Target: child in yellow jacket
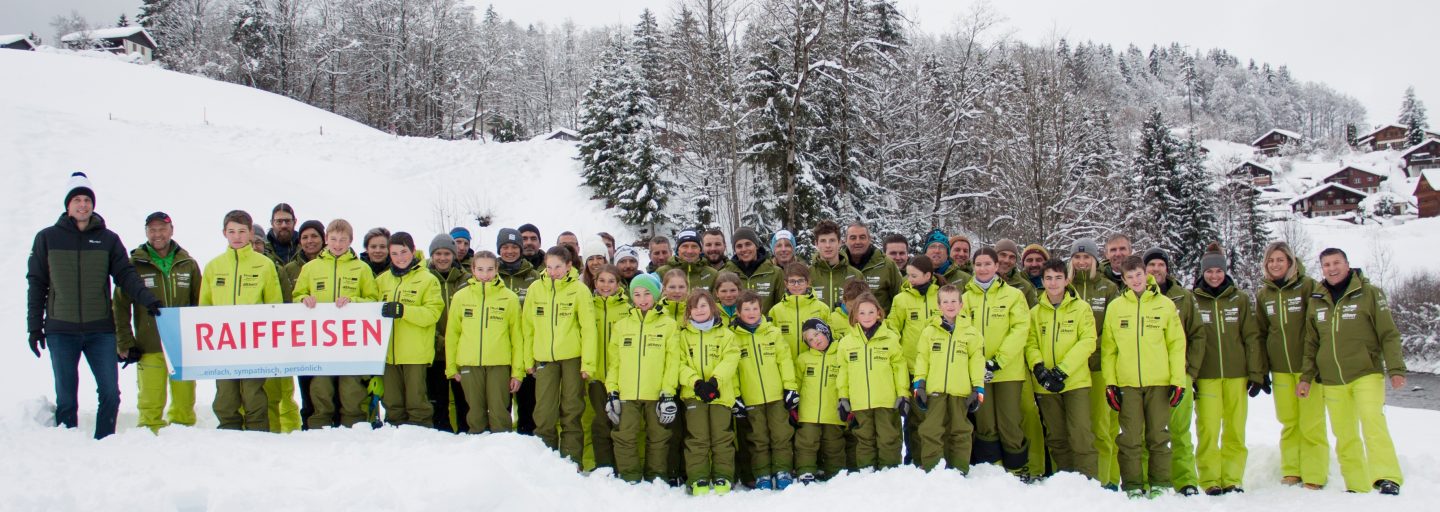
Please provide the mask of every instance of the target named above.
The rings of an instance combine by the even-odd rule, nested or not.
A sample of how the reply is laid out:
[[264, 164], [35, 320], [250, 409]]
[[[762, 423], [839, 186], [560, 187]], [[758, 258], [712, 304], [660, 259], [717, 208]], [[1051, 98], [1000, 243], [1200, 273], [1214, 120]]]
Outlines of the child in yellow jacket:
[[518, 297], [498, 279], [498, 257], [489, 251], [480, 251], [471, 258], [471, 278], [465, 287], [456, 292], [452, 300], [445, 336], [446, 376], [460, 383], [469, 407], [466, 419], [470, 433], [511, 431], [512, 425], [509, 409], [512, 394], [516, 392], [524, 375], [523, 334], [521, 323], [521, 308]]

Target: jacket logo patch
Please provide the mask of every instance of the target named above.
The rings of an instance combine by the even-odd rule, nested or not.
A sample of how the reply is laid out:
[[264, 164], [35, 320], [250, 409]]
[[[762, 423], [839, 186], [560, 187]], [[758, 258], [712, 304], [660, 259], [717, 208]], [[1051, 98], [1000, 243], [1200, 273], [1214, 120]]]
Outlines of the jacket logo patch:
[[156, 284], [155, 275], [147, 275], [143, 276], [144, 286], [147, 288], [155, 288]]
[[534, 310], [535, 312], [535, 316], [544, 316], [545, 314], [545, 309], [543, 305], [537, 305]]
[[215, 282], [215, 286], [220, 287], [226, 286], [226, 281], [225, 277], [221, 276], [217, 277]]
[[1128, 319], [1122, 319], [1121, 318], [1119, 327], [1123, 329], [1127, 329], [1130, 327], [1130, 323]]
[[919, 312], [917, 311], [911, 311], [909, 317], [910, 315], [910, 320], [919, 320]]
[[1322, 309], [1316, 309], [1316, 320], [1319, 322], [1326, 322], [1326, 310]]
[[466, 318], [473, 318], [474, 316], [474, 309], [470, 308], [465, 308], [463, 311], [463, 317]]
[[853, 362], [858, 362], [859, 358], [859, 353], [857, 352], [850, 352], [848, 355], [848, 361]]
[[740, 351], [740, 357], [743, 358], [748, 358], [749, 356], [749, 350], [746, 348], [742, 348]]
[[812, 377], [816, 374], [815, 369], [813, 366], [807, 366], [805, 370], [805, 375], [808, 377]]
[[625, 337], [622, 342], [622, 346], [625, 347], [629, 347], [633, 345], [633, 338], [629, 337]]
[[782, 324], [781, 323], [780, 328], [782, 334], [789, 334], [790, 332], [790, 326], [787, 324]]
[[315, 283], [316, 291], [325, 291], [326, 287], [326, 283], [323, 281], [319, 281]]
[[942, 344], [938, 342], [936, 342], [932, 344], [932, 349], [930, 349], [934, 352], [938, 352], [943, 350]]

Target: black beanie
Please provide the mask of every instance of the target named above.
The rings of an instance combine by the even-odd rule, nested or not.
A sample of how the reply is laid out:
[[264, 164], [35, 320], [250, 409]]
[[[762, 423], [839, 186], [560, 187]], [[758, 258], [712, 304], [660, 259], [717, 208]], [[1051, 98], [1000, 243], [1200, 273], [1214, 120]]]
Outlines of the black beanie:
[[802, 332], [813, 329], [817, 330], [824, 335], [827, 341], [833, 342], [834, 341], [832, 332], [828, 325], [822, 320], [818, 318], [812, 318], [805, 321], [802, 325]]
[[517, 231], [522, 234], [528, 232], [535, 233], [538, 238], [540, 236], [540, 232], [537, 227], [533, 224], [526, 223], [520, 226]]
[[318, 221], [311, 219], [313, 220], [308, 220], [302, 223], [296, 233], [299, 234], [303, 234], [306, 230], [310, 230], [312, 229], [316, 231], [323, 240], [326, 237], [324, 225]]
[[1144, 253], [1142, 257], [1142, 262], [1147, 265], [1151, 261], [1157, 259], [1162, 260], [1166, 265], [1167, 269], [1172, 265], [1168, 254], [1163, 249], [1157, 248], [1151, 248]]

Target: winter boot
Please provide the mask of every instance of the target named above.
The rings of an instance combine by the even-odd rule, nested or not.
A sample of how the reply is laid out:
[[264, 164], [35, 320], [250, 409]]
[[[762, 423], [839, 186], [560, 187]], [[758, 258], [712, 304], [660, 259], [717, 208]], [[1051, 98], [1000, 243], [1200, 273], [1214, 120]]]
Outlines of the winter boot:
[[783, 491], [793, 483], [792, 475], [788, 472], [781, 472], [776, 475], [775, 484], [776, 489]]
[[721, 495], [728, 494], [732, 488], [731, 482], [723, 478], [718, 478], [711, 481], [711, 489], [714, 494]]
[[1199, 491], [1197, 487], [1192, 485], [1187, 485], [1177, 490], [1177, 494], [1187, 497], [1192, 496], [1198, 495]]
[[691, 494], [694, 496], [699, 496], [709, 494], [712, 492], [712, 487], [710, 481], [701, 479], [691, 484]]
[[812, 484], [816, 482], [816, 476], [812, 473], [804, 473], [799, 476], [798, 482], [803, 485], [808, 485]]
[[755, 489], [760, 490], [773, 490], [774, 486], [772, 480], [770, 476], [761, 476], [756, 478], [756, 482]]
[[1398, 496], [1400, 492], [1400, 487], [1398, 483], [1390, 480], [1382, 479], [1375, 482], [1374, 487], [1383, 495], [1387, 495]]

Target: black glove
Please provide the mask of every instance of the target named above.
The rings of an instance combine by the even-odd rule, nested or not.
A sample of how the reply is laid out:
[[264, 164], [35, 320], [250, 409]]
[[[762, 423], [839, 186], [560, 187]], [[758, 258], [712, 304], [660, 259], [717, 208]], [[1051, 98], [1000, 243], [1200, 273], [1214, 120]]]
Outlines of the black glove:
[[840, 398], [837, 403], [837, 409], [840, 420], [854, 426], [855, 416], [851, 408], [851, 404], [848, 398]]
[[678, 407], [673, 399], [668, 396], [662, 396], [660, 400], [656, 405], [656, 410], [659, 421], [662, 425], [669, 425], [674, 421], [678, 413]]
[[42, 329], [38, 331], [32, 331], [29, 336], [29, 347], [37, 358], [41, 357], [40, 350], [46, 348], [46, 336]]
[[1182, 400], [1186, 389], [1182, 386], [1171, 386], [1172, 391], [1169, 404], [1172, 408], [1177, 407]]
[[899, 413], [900, 417], [907, 417], [908, 415], [910, 406], [909, 401], [906, 397], [897, 397], [895, 404], [895, 408]]
[[1114, 411], [1120, 411], [1122, 398], [1123, 398], [1121, 391], [1115, 385], [1107, 385], [1105, 391], [1107, 403]]
[[912, 385], [912, 394], [915, 398], [918, 406], [921, 411], [925, 411], [928, 410], [928, 396], [926, 388], [926, 384], [924, 379], [916, 380]]
[[1000, 370], [1000, 366], [994, 359], [986, 360], [985, 367], [984, 382], [987, 383], [993, 380], [995, 372]]
[[1055, 393], [1059, 393], [1063, 391], [1065, 387], [1065, 381], [1069, 376], [1058, 367], [1047, 370], [1047, 380], [1041, 383], [1046, 390]]
[[382, 317], [395, 319], [404, 317], [404, 305], [399, 302], [387, 302], [382, 305], [381, 313]]
[[1268, 374], [1264, 376], [1264, 377], [1262, 382], [1248, 382], [1248, 393], [1250, 397], [1257, 397], [1262, 391], [1266, 394], [1271, 394], [1272, 391], [1271, 386], [1271, 380]]
[[738, 419], [744, 419], [748, 417], [746, 406], [741, 399], [737, 397], [734, 404], [732, 407], [732, 416]]
[[793, 414], [794, 412], [798, 410], [800, 396], [797, 391], [788, 389], [783, 391], [783, 399], [784, 407]]
[[146, 306], [146, 309], [150, 316], [155, 317], [161, 316], [161, 308], [165, 306], [160, 300], [156, 300]]
[[966, 402], [967, 412], [971, 414], [975, 414], [984, 402], [984, 390], [980, 387], [976, 387], [972, 393], [967, 399]]
[[719, 391], [717, 379], [713, 377], [708, 380], [697, 380], [694, 384], [694, 393], [698, 399], [705, 403], [709, 403], [719, 398]]
[[140, 360], [143, 352], [137, 347], [128, 350], [126, 355], [118, 359], [118, 362], [122, 364], [121, 369], [126, 369], [129, 365], [138, 363]]
[[611, 392], [604, 406], [604, 411], [608, 418], [612, 424], [618, 426], [621, 413], [621, 401], [619, 392]]

